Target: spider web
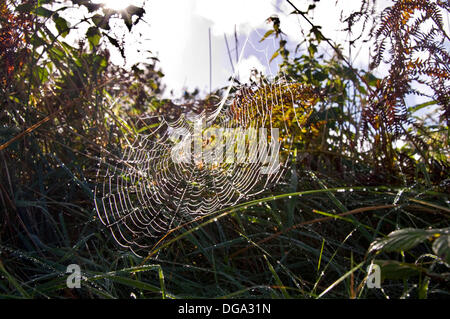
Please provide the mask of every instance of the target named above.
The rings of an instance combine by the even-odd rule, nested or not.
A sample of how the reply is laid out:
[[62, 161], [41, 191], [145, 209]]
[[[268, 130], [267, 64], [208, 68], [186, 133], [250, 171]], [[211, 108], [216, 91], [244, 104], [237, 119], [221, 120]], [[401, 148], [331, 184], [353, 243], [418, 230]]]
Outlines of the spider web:
[[[97, 186], [95, 190], [95, 208], [101, 221], [111, 232], [115, 239], [121, 246], [129, 248], [137, 255], [151, 247], [170, 230], [198, 218], [247, 200], [256, 198], [260, 194], [279, 182], [284, 175], [291, 157], [292, 140], [290, 131], [292, 124], [289, 120], [294, 121], [297, 126], [305, 125], [302, 117], [307, 109], [296, 105], [296, 92], [303, 88], [290, 82], [284, 77], [278, 77], [271, 80], [262, 80], [258, 83], [235, 86], [230, 85], [222, 101], [213, 108], [191, 108], [188, 113], [186, 106], [178, 106], [182, 113], [174, 120], [168, 116], [149, 116], [139, 119], [151, 128], [151, 133], [134, 136], [134, 141], [125, 148], [121, 157], [102, 156], [97, 174]], [[189, 137], [195, 136], [198, 122], [205, 128], [222, 128], [226, 132], [236, 132], [229, 129], [236, 129], [242, 135], [228, 136], [227, 143], [232, 143], [230, 149], [238, 150], [233, 161], [209, 162], [202, 158], [195, 160], [182, 160], [192, 150]], [[268, 136], [259, 135], [259, 141], [266, 139], [268, 143], [270, 152], [255, 152], [257, 128], [267, 128]], [[219, 140], [216, 135], [205, 141], [203, 134], [202, 145], [203, 154], [215, 154]], [[280, 160], [275, 162], [270, 160], [275, 154], [279, 154]], [[271, 133], [274, 127], [280, 131], [280, 137]], [[252, 160], [249, 154], [258, 154]]]

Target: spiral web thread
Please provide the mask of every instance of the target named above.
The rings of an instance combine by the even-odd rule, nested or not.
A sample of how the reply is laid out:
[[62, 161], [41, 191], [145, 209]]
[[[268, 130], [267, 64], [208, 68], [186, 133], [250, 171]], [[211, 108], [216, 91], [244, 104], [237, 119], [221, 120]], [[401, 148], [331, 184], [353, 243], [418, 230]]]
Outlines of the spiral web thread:
[[[109, 229], [116, 240], [121, 246], [129, 248], [136, 254], [151, 247], [161, 238], [171, 230], [195, 219], [234, 205], [245, 200], [253, 199], [273, 185], [277, 184], [283, 176], [291, 159], [292, 127], [301, 128], [305, 123], [318, 96], [311, 88], [287, 81], [283, 76], [269, 80], [261, 80], [257, 83], [235, 87], [235, 93], [231, 94], [231, 84], [220, 104], [213, 109], [198, 111], [191, 108], [188, 113], [185, 106], [178, 106], [182, 114], [172, 121], [168, 116], [149, 116], [140, 119], [153, 128], [151, 134], [139, 134], [118, 159], [106, 155], [101, 158], [97, 175], [97, 185], [95, 191], [95, 206], [101, 222]], [[195, 135], [195, 123], [203, 122], [203, 128], [239, 129], [242, 134], [229, 141], [240, 147], [232, 146], [245, 152], [237, 152], [233, 162], [177, 161], [177, 153], [183, 137]], [[250, 141], [266, 139], [268, 151], [262, 155], [257, 150], [257, 160], [249, 158], [256, 144]], [[215, 135], [208, 140], [203, 139], [202, 144], [203, 154], [213, 154], [219, 138]], [[258, 128], [267, 128], [267, 136], [257, 135]], [[275, 151], [279, 156], [279, 162], [270, 162]], [[272, 129], [279, 129], [278, 143], [272, 133]], [[177, 142], [172, 139], [175, 131], [181, 137]]]

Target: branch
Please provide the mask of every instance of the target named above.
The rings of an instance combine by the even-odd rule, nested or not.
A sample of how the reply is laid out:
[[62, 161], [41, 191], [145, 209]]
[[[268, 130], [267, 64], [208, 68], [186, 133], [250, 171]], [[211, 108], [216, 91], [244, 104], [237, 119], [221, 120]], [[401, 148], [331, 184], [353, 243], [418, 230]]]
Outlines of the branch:
[[[350, 63], [343, 55], [339, 48], [332, 43], [331, 40], [324, 36], [322, 32], [318, 30], [322, 36], [325, 41], [331, 46], [336, 53], [339, 59], [340, 59], [350, 68], [351, 72], [357, 76], [366, 86], [370, 93], [374, 93], [372, 89], [365, 79], [354, 69]], [[290, 0], [286, 0], [295, 10], [295, 12], [301, 15], [313, 28], [317, 29], [317, 26], [312, 23], [310, 19], [306, 16], [306, 14], [298, 9]]]

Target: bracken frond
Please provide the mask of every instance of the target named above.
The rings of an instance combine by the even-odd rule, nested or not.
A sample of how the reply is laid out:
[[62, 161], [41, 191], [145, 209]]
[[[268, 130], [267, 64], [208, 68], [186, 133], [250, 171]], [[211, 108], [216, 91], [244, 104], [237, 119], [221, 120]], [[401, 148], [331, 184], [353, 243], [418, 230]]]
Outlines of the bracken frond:
[[433, 97], [443, 109], [443, 113], [448, 124], [449, 112], [450, 55], [445, 47], [450, 40], [443, 26], [442, 13], [450, 10], [449, 3], [440, 1], [416, 0], [398, 0], [391, 6], [385, 9], [379, 18], [379, 25], [374, 35], [376, 45], [370, 66], [372, 69], [378, 67], [383, 61], [390, 64], [389, 75], [379, 82], [370, 97], [370, 102], [363, 112], [363, 119], [365, 127], [371, 125], [374, 129], [399, 135], [402, 131], [402, 125], [409, 122], [405, 100], [407, 94], [421, 94], [417, 90], [412, 88], [414, 82], [425, 84], [434, 92]]

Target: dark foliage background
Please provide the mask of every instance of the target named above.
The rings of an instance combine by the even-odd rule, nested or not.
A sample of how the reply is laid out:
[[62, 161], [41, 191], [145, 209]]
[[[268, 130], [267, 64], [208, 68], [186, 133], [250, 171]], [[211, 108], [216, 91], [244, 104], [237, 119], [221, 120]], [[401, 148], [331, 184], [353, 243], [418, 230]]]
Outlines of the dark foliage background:
[[[448, 30], [443, 27], [443, 14], [449, 14], [449, 3], [442, 1], [396, 1], [383, 12], [376, 12], [374, 1], [361, 0], [361, 9], [344, 20], [355, 44], [368, 29], [375, 44], [371, 66], [375, 69], [383, 60], [391, 66], [385, 78], [376, 78], [370, 70], [355, 69], [341, 51], [341, 47], [330, 40], [308, 18], [314, 7], [314, 2], [303, 12], [290, 2], [293, 12], [310, 23], [311, 28], [301, 43], [307, 45], [307, 53], [289, 52], [277, 16], [268, 19], [273, 27], [262, 40], [275, 37], [280, 43], [273, 57], [282, 56], [281, 70], [294, 81], [306, 84], [321, 92], [321, 97], [304, 129], [296, 131], [295, 154], [285, 183], [278, 185], [259, 198], [213, 214], [188, 228], [181, 227], [170, 235], [144, 260], [118, 247], [108, 230], [99, 222], [92, 204], [98, 158], [102, 152], [119, 157], [126, 139], [144, 131], [138, 117], [144, 114], [179, 115], [181, 102], [186, 108], [207, 107], [218, 100], [225, 90], [220, 89], [203, 99], [198, 99], [196, 92], [186, 92], [182, 102], [161, 99], [163, 74], [154, 58], [152, 64], [139, 64], [128, 70], [110, 63], [108, 47], [124, 54], [123, 41], [111, 32], [109, 19], [120, 18], [128, 31], [143, 19], [146, 10], [132, 6], [119, 12], [86, 0], [68, 1], [59, 6], [50, 0], [0, 1], [0, 297], [5, 298], [172, 298], [176, 297], [363, 298], [435, 298], [448, 296], [450, 254], [449, 237], [450, 191], [448, 134], [450, 66]], [[89, 14], [78, 23], [90, 25], [86, 33], [75, 46], [64, 40], [78, 25], [69, 25], [64, 17], [65, 9], [84, 6]], [[83, 273], [82, 289], [66, 288], [66, 266], [74, 263], [80, 265]], [[382, 289], [366, 289], [367, 266], [373, 263], [380, 265], [382, 272]], [[415, 83], [430, 87], [433, 93], [428, 103], [409, 107], [404, 99], [410, 94], [424, 95]], [[434, 107], [435, 118], [423, 118], [417, 115], [424, 107]], [[319, 50], [324, 46], [334, 54], [329, 60]], [[425, 61], [415, 57], [418, 52], [430, 53]], [[424, 24], [433, 26], [425, 31]]]

